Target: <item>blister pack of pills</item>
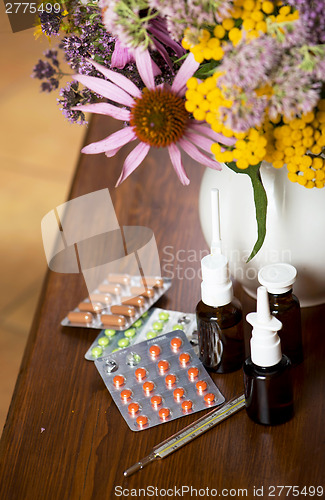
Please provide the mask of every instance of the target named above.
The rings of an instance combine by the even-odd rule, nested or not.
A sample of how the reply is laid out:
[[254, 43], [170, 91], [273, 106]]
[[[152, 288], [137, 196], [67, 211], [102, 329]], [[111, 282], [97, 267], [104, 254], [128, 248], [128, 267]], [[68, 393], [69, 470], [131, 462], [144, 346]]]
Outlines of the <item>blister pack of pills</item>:
[[108, 356], [95, 360], [95, 364], [105, 384], [118, 408], [131, 430], [138, 431], [152, 427], [192, 413], [216, 406], [224, 402], [224, 398], [198, 358], [184, 332], [180, 330], [175, 330], [119, 351]]
[[85, 327], [99, 329], [107, 328], [120, 331], [127, 329], [141, 317], [171, 286], [171, 280], [167, 278], [155, 277], [147, 277], [144, 279], [140, 276], [133, 276], [126, 274], [110, 274], [90, 295], [89, 297], [79, 304], [77, 308], [70, 312], [67, 316], [61, 323], [62, 326], [68, 326]]
[[85, 358], [89, 360], [94, 360], [100, 357], [104, 357], [115, 351], [138, 343], [148, 339], [152, 339], [171, 330], [183, 330], [190, 339], [197, 328], [195, 314], [161, 309], [153, 307], [146, 312], [128, 329], [120, 331], [113, 329], [103, 329], [92, 344], [85, 354]]

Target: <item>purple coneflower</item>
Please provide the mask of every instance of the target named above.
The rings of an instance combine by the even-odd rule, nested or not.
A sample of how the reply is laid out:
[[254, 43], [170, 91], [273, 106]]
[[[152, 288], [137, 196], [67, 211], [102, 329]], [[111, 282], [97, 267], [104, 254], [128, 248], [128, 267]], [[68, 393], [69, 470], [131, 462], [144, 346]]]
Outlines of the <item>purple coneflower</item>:
[[186, 82], [194, 73], [199, 65], [190, 54], [180, 68], [171, 86], [165, 83], [158, 86], [155, 85], [151, 61], [148, 51], [136, 51], [136, 60], [139, 72], [146, 87], [141, 91], [127, 78], [94, 62], [95, 68], [103, 74], [109, 81], [94, 77], [75, 74], [74, 79], [78, 81], [93, 91], [112, 101], [129, 109], [118, 107], [108, 103], [98, 103], [86, 106], [76, 106], [77, 110], [107, 115], [129, 123], [125, 127], [102, 140], [91, 144], [83, 148], [82, 152], [88, 154], [105, 153], [108, 157], [112, 157], [126, 144], [137, 139], [140, 141], [126, 158], [117, 185], [127, 178], [141, 163], [148, 153], [151, 147], [167, 147], [172, 164], [181, 182], [186, 185], [190, 183], [181, 160], [181, 149], [198, 162], [217, 170], [221, 169], [220, 164], [197, 148], [210, 153], [211, 145], [216, 141], [228, 143], [227, 139], [211, 130], [210, 127], [191, 118], [185, 107], [184, 97], [186, 88]]
[[149, 47], [158, 51], [170, 67], [173, 66], [166, 48], [174, 52], [178, 58], [184, 55], [185, 51], [179, 43], [171, 38], [168, 31], [166, 20], [159, 16], [157, 11], [147, 8], [143, 8], [139, 5], [130, 5], [128, 1], [122, 0], [100, 0], [99, 5], [102, 10], [102, 14], [103, 22], [108, 32], [117, 38], [123, 47], [131, 50], [138, 48], [146, 49]]

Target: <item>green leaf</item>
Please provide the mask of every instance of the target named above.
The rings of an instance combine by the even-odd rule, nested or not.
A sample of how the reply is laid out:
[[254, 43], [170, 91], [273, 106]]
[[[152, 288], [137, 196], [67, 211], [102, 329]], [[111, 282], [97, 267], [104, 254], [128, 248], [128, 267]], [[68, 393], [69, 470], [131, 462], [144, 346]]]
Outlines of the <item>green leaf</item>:
[[194, 76], [197, 78], [202, 78], [204, 79], [214, 74], [216, 69], [220, 64], [219, 62], [213, 61], [212, 62], [201, 64], [197, 71], [196, 71]]
[[262, 246], [265, 238], [266, 232], [267, 197], [264, 186], [263, 185], [260, 174], [261, 161], [258, 165], [250, 166], [246, 169], [242, 170], [237, 167], [235, 162], [230, 162], [226, 165], [236, 173], [248, 175], [250, 177], [253, 189], [255, 206], [258, 236], [252, 251], [248, 258], [246, 262], [248, 263], [258, 252]]

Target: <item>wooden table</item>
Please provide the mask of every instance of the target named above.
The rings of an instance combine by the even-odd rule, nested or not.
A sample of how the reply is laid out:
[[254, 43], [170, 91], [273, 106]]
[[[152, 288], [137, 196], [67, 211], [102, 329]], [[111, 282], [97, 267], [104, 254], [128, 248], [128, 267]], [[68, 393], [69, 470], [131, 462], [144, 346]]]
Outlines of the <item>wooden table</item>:
[[[87, 295], [82, 275], [49, 273], [46, 278], [40, 302], [29, 338], [0, 445], [1, 468], [0, 500], [70, 499], [104, 499], [133, 496], [174, 497], [191, 498], [191, 492], [186, 492], [186, 487], [193, 488], [192, 497], [214, 495], [252, 498], [256, 496], [290, 498], [297, 496], [287, 487], [296, 486], [300, 492], [307, 485], [307, 499], [312, 491], [308, 487], [324, 486], [325, 470], [324, 422], [325, 406], [325, 345], [324, 324], [325, 306], [306, 309], [302, 311], [305, 362], [294, 369], [295, 415], [293, 420], [277, 427], [266, 427], [252, 423], [243, 410], [166, 459], [157, 461], [129, 478], [124, 478], [123, 471], [150, 452], [152, 447], [199, 417], [194, 414], [139, 433], [129, 430], [104, 385], [93, 363], [84, 359], [84, 354], [97, 334], [96, 330], [61, 327], [59, 321]], [[71, 190], [71, 198], [109, 187], [120, 225], [143, 225], [152, 229], [157, 241], [163, 270], [176, 273], [172, 287], [157, 305], [175, 310], [193, 311], [200, 296], [200, 279], [196, 277], [200, 266], [200, 250], [207, 248], [200, 230], [197, 204], [199, 184], [204, 168], [188, 161], [188, 172], [192, 184], [184, 188], [178, 181], [165, 151], [151, 151], [145, 162], [121, 187], [113, 189], [126, 154], [125, 149], [110, 160], [103, 155], [81, 156]], [[243, 392], [242, 372], [238, 371], [232, 374], [212, 376], [227, 400]], [[119, 124], [100, 116], [91, 124], [86, 143], [101, 139]], [[254, 301], [238, 290], [245, 312], [255, 309]]]

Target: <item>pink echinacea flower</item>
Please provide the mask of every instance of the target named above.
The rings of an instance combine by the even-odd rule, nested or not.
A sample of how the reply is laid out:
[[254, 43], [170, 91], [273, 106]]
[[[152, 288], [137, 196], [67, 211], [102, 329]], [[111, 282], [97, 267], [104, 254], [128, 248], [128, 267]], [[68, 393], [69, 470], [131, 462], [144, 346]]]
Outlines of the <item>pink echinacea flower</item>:
[[186, 82], [194, 73], [199, 65], [190, 53], [180, 68], [171, 86], [164, 83], [156, 87], [149, 52], [136, 50], [135, 54], [137, 66], [145, 87], [142, 91], [132, 82], [125, 77], [92, 61], [97, 70], [105, 76], [107, 80], [95, 77], [83, 75], [75, 75], [74, 79], [78, 81], [96, 93], [125, 107], [118, 107], [105, 102], [78, 106], [74, 109], [83, 111], [107, 115], [124, 122], [129, 122], [127, 126], [100, 141], [87, 145], [82, 149], [82, 153], [91, 154], [105, 153], [107, 157], [112, 157], [126, 144], [137, 139], [141, 140], [126, 158], [124, 162], [121, 174], [117, 182], [116, 187], [131, 174], [141, 163], [148, 153], [151, 147], [167, 147], [172, 164], [182, 184], [186, 185], [190, 182], [186, 174], [181, 157], [180, 148], [196, 161], [204, 165], [217, 170], [221, 170], [221, 165], [203, 152], [211, 153], [211, 145], [217, 141], [227, 145], [232, 144], [232, 139], [228, 139], [216, 133], [206, 124], [191, 118], [185, 107], [184, 95], [186, 90]]

